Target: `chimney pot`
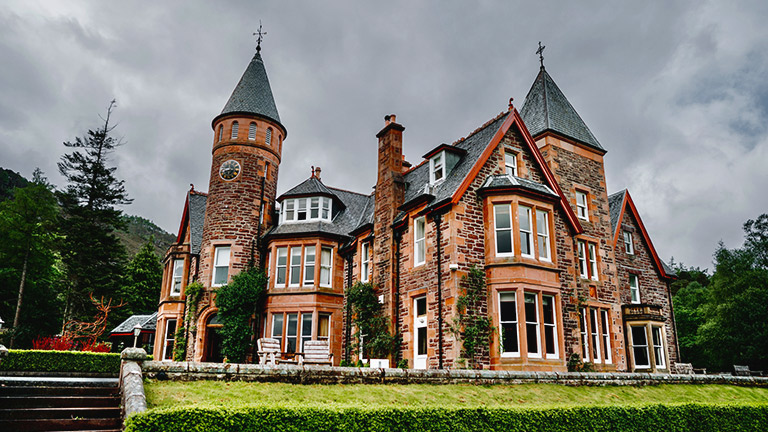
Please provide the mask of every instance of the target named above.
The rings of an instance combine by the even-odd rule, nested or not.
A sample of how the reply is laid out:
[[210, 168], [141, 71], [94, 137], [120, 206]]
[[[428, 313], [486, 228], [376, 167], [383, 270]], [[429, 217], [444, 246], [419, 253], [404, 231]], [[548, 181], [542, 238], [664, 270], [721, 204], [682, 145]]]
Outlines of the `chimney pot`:
[[319, 167], [315, 167], [314, 174], [317, 179], [320, 180], [321, 170], [321, 168]]

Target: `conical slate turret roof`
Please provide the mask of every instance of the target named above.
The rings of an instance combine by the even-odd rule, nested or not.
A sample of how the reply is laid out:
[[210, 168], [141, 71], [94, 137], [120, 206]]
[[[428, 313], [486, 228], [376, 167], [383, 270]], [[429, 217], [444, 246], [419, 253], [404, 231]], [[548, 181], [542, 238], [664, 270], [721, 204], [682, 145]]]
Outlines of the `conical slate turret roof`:
[[221, 113], [217, 118], [230, 114], [253, 114], [265, 117], [281, 124], [279, 116], [261, 55], [257, 52], [249, 64]]
[[520, 114], [533, 137], [545, 131], [549, 130], [603, 151], [605, 150], [600, 144], [568, 100], [543, 67], [542, 66], [538, 75], [527, 95]]

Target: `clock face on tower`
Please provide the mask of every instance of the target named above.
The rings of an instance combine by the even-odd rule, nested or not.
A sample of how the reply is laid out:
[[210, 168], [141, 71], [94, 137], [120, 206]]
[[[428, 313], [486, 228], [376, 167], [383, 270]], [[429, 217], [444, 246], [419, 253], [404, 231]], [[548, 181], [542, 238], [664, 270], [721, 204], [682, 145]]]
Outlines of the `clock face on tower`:
[[240, 164], [234, 160], [227, 160], [220, 165], [219, 173], [220, 177], [225, 180], [233, 180], [239, 175], [241, 168]]

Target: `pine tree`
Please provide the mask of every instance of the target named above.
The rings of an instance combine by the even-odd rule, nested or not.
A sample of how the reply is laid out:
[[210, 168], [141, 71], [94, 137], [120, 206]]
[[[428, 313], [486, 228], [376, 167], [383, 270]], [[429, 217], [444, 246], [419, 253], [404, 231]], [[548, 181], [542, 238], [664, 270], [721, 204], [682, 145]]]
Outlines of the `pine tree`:
[[110, 118], [115, 105], [114, 99], [108, 107], [103, 126], [96, 130], [89, 130], [85, 137], [77, 137], [74, 142], [64, 142], [65, 146], [73, 151], [62, 156], [58, 165], [60, 173], [69, 181], [66, 190], [58, 194], [62, 212], [62, 229], [65, 236], [62, 260], [65, 265], [67, 288], [65, 298], [64, 319], [79, 318], [88, 319], [92, 313], [89, 293], [98, 298], [110, 299], [118, 296], [125, 267], [126, 255], [124, 247], [113, 232], [123, 226], [122, 211], [116, 206], [130, 203], [123, 181], [114, 176], [117, 168], [108, 166], [110, 154], [122, 143], [109, 135], [115, 127], [110, 125]]
[[128, 265], [123, 290], [123, 297], [128, 305], [125, 311], [118, 311], [119, 315], [127, 316], [131, 314], [150, 314], [157, 311], [162, 277], [162, 269], [159, 258], [154, 250], [154, 238], [152, 235], [136, 254]]
[[59, 314], [56, 302], [56, 292], [58, 272], [55, 268], [56, 256], [54, 250], [59, 237], [57, 226], [58, 207], [52, 189], [40, 170], [35, 169], [33, 181], [26, 186], [13, 191], [13, 199], [0, 203], [0, 277], [0, 298], [6, 299], [0, 307], [6, 310], [13, 310], [12, 332], [9, 344], [12, 348], [19, 337], [27, 341], [37, 333], [48, 333]]

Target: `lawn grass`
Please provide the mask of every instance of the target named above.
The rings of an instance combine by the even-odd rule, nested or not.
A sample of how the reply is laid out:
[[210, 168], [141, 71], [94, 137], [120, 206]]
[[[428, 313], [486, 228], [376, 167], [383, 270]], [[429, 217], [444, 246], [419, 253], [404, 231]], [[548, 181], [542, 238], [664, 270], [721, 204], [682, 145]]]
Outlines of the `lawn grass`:
[[249, 405], [321, 407], [330, 405], [344, 407], [436, 407], [441, 406], [464, 407], [548, 407], [620, 405], [673, 404], [696, 402], [711, 404], [768, 404], [768, 388], [743, 387], [724, 385], [685, 385], [572, 387], [556, 384], [533, 384], [480, 386], [468, 384], [446, 385], [413, 384], [407, 385], [304, 385], [277, 383], [206, 381], [181, 382], [163, 381], [145, 381], [145, 389], [149, 408], [205, 404], [214, 406]]

